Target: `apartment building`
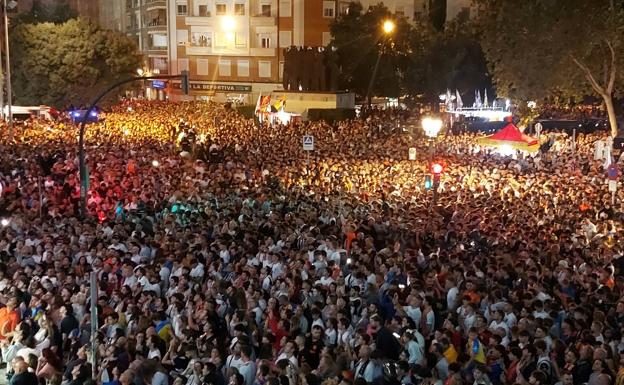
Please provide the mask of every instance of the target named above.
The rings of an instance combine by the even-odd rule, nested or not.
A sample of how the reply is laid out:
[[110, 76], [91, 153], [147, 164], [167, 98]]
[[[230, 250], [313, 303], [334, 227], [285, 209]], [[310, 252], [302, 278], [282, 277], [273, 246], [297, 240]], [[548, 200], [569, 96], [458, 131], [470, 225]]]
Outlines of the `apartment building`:
[[[290, 46], [327, 46], [331, 40], [329, 25], [339, 13], [345, 11], [350, 1], [344, 0], [100, 0], [110, 6], [99, 6], [103, 25], [122, 30], [135, 39], [145, 58], [145, 72], [151, 74], [180, 74], [184, 69], [190, 72], [190, 99], [236, 100], [245, 103], [253, 103], [259, 94], [281, 89], [284, 62], [283, 49]], [[155, 82], [148, 84], [147, 97], [179, 99], [186, 97], [180, 93], [180, 81], [174, 80], [169, 82]], [[412, 20], [414, 13], [414, 0], [387, 0], [383, 3], [397, 14]], [[113, 3], [123, 1], [123, 18], [115, 14]], [[362, 0], [363, 7], [377, 4], [377, 0]]]

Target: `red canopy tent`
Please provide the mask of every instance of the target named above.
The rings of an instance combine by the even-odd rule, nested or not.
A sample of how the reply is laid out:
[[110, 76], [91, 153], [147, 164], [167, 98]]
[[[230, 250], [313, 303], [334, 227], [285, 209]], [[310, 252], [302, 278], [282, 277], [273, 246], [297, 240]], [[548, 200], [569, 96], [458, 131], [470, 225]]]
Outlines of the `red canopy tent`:
[[532, 152], [539, 150], [539, 142], [537, 139], [524, 134], [511, 122], [509, 120], [508, 124], [494, 134], [489, 136], [483, 137], [478, 139], [477, 142], [482, 145], [494, 147], [509, 146], [514, 149]]

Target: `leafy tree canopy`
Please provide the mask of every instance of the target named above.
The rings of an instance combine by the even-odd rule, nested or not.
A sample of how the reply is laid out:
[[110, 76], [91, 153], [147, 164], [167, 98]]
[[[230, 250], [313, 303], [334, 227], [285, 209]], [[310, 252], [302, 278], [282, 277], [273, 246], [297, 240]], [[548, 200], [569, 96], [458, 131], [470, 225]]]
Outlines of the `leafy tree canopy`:
[[580, 99], [585, 96], [592, 95], [600, 96], [604, 101], [610, 120], [613, 135], [618, 132], [612, 97], [622, 91], [618, 86], [622, 79], [621, 65], [624, 58], [623, 48], [624, 30], [624, 3], [620, 0], [597, 0], [593, 1], [579, 0], [478, 0], [484, 11], [479, 22], [482, 32], [481, 41], [493, 74], [498, 92], [522, 100], [540, 100], [548, 96]]
[[87, 103], [106, 86], [114, 82], [132, 75], [142, 62], [134, 41], [120, 33], [102, 29], [89, 21], [82, 19], [73, 19], [61, 24], [46, 23], [30, 24], [19, 23], [15, 26], [10, 34], [12, 58], [11, 62], [15, 104], [29, 105], [46, 104], [59, 107], [72, 103], [78, 105]]
[[[439, 24], [444, 22], [444, 14], [439, 8], [444, 9], [445, 1], [435, 0], [438, 7], [433, 10], [429, 19], [411, 24], [404, 18], [396, 18], [382, 3], [365, 10], [359, 2], [351, 3], [347, 13], [338, 17], [331, 26], [333, 39], [332, 46], [336, 48], [342, 77], [341, 88], [352, 90], [361, 95], [366, 94], [369, 81], [379, 52], [383, 50], [380, 66], [373, 90], [375, 95], [394, 96], [405, 95], [422, 96], [431, 101], [437, 101], [438, 95], [449, 88], [471, 93], [476, 89], [490, 88], [490, 81], [484, 56], [473, 29], [465, 20], [458, 20], [448, 24], [443, 28]], [[392, 19], [396, 24], [396, 29], [390, 36], [384, 36], [381, 27], [385, 19]]]
[[[393, 16], [391, 12], [382, 4], [375, 5], [364, 11], [361, 4], [353, 2], [349, 5], [348, 12], [338, 17], [330, 27], [333, 38], [331, 45], [337, 49], [338, 63], [341, 69], [341, 88], [355, 91], [361, 95], [365, 95], [379, 52], [383, 53], [373, 90], [376, 95], [399, 96], [401, 93], [401, 80], [410, 63], [409, 58], [414, 30], [405, 18]], [[391, 20], [397, 25], [391, 34], [385, 35], [382, 29], [384, 20]]]

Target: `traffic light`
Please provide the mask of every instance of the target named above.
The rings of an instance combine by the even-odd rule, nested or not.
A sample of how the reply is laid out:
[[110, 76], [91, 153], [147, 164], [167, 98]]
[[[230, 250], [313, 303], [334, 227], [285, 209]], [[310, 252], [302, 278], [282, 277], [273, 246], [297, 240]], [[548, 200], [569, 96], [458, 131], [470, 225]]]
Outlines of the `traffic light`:
[[181, 77], [182, 75], [181, 82], [181, 88], [183, 92], [185, 95], [189, 95], [189, 88], [190, 90], [189, 83], [189, 71], [183, 70], [185, 71], [181, 71]]
[[432, 183], [431, 176], [429, 175], [425, 175], [425, 188], [426, 190], [430, 190], [432, 187]]

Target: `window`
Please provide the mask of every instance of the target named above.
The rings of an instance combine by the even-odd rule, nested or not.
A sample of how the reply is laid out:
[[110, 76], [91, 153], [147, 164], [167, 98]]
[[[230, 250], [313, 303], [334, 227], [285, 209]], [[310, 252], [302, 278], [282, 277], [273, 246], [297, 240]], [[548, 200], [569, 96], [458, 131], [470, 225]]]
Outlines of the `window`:
[[155, 57], [157, 58], [153, 58], [153, 61], [152, 68], [157, 69], [160, 71], [166, 71], [168, 68], [167, 62], [167, 58], [161, 58]]
[[231, 76], [231, 61], [229, 60], [225, 60], [221, 59], [223, 60], [219, 60], [218, 64], [219, 76], [223, 76], [227, 77]]
[[343, 15], [348, 15], [349, 11], [349, 2], [341, 2], [340, 5], [340, 14]]
[[167, 36], [162, 34], [156, 34], [152, 35], [152, 47], [155, 48], [163, 48], [167, 47]]
[[284, 48], [289, 47], [292, 45], [292, 32], [290, 31], [280, 31], [279, 34], [279, 42], [280, 48]]
[[292, 16], [291, 11], [291, 0], [279, 0], [279, 9], [280, 17], [290, 17]]
[[182, 16], [187, 15], [188, 11], [187, 6], [186, 4], [178, 4], [177, 7], [177, 15], [181, 15]]
[[179, 72], [184, 71], [188, 71], [189, 69], [189, 60], [186, 58], [182, 59], [178, 59], [178, 70]]
[[330, 44], [331, 40], [331, 33], [329, 32], [323, 32], [322, 35], [322, 44], [323, 46], [327, 46]]
[[234, 13], [236, 15], [240, 16], [244, 16], [245, 14], [245, 4], [237, 4], [239, 3], [235, 4]]
[[208, 9], [208, 5], [199, 5], [198, 10], [198, 16], [205, 17], [210, 17], [211, 15], [210, 11]]
[[227, 11], [227, 9], [226, 4], [220, 3], [222, 4], [216, 4], [216, 15], [221, 15], [219, 16], [226, 15]]
[[208, 59], [197, 59], [197, 75], [202, 76], [208, 76], [208, 70], [209, 68]]
[[176, 33], [176, 40], [178, 45], [186, 45], [188, 42], [188, 30], [184, 29], [182, 30], [177, 30]]
[[191, 37], [191, 46], [198, 47], [205, 47], [209, 48], [212, 47], [212, 34], [209, 32], [192, 32]]
[[271, 15], [271, 5], [269, 4], [262, 4], [261, 7], [261, 15], [266, 17], [270, 17]]
[[323, 1], [323, 17], [326, 18], [334, 18], [335, 16], [335, 2], [333, 1]]
[[236, 47], [246, 47], [247, 45], [247, 37], [245, 33], [240, 33], [240, 32], [235, 34], [235, 43]]
[[271, 38], [268, 36], [260, 36], [260, 47], [263, 48], [271, 48]]
[[227, 47], [228, 43], [228, 38], [226, 33], [219, 32], [215, 32], [215, 39], [214, 43], [215, 47]]
[[267, 78], [271, 77], [271, 62], [269, 61], [259, 61], [258, 63], [259, 73], [259, 77]]
[[397, 5], [395, 9], [395, 15], [400, 16], [405, 16], [405, 10], [404, 6], [399, 6]]
[[249, 75], [249, 60], [238, 60], [237, 65], [237, 75], [240, 77], [248, 77]]
[[279, 74], [280, 81], [282, 79], [283, 79], [284, 66], [284, 62], [282, 61], [280, 61], [279, 66], [279, 70], [278, 68]]

